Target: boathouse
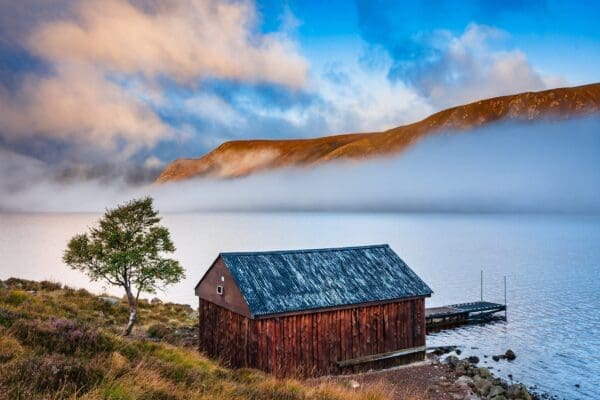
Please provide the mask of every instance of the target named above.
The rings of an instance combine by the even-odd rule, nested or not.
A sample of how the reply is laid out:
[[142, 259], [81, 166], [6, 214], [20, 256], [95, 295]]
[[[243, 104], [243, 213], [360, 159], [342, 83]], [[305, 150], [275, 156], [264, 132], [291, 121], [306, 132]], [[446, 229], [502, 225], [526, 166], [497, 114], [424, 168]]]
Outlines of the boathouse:
[[199, 349], [210, 357], [217, 358], [233, 368], [247, 367], [260, 369], [278, 376], [314, 376], [383, 367], [423, 359], [425, 352], [425, 299], [433, 292], [402, 260], [387, 244], [371, 246], [304, 250], [223, 253], [219, 255], [196, 286], [195, 291], [199, 299]]

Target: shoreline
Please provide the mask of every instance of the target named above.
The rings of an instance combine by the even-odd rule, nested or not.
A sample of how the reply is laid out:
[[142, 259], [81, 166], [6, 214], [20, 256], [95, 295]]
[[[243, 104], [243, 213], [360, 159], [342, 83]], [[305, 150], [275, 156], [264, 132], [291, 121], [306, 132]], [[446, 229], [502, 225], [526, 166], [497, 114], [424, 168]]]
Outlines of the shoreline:
[[345, 375], [323, 377], [314, 379], [315, 382], [332, 381], [354, 389], [373, 386], [384, 390], [392, 400], [410, 399], [415, 400], [482, 400], [486, 399], [499, 400], [519, 399], [524, 400], [559, 400], [558, 396], [539, 391], [536, 387], [498, 377], [487, 367], [479, 366], [479, 359], [473, 356], [460, 359], [453, 350], [441, 353], [429, 352], [425, 361], [385, 369]]

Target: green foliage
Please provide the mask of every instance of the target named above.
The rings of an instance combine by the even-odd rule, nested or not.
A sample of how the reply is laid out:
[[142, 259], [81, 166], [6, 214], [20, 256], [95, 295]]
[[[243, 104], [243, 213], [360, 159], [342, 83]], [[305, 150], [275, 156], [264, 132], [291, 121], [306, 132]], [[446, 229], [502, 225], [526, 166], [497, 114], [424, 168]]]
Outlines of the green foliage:
[[6, 298], [6, 303], [17, 306], [21, 304], [26, 300], [27, 300], [28, 296], [26, 292], [21, 290], [11, 290]]
[[103, 280], [109, 284], [124, 287], [130, 311], [129, 322], [123, 334], [129, 335], [137, 318], [138, 300], [141, 292], [156, 293], [157, 289], [178, 282], [185, 277], [183, 269], [177, 261], [163, 256], [166, 253], [174, 252], [175, 248], [167, 228], [159, 225], [160, 219], [153, 207], [153, 201], [150, 197], [134, 200], [110, 210], [100, 219], [97, 227], [91, 228], [89, 234], [78, 234], [70, 240], [62, 260], [72, 268], [86, 273], [92, 281]]
[[94, 281], [100, 280], [126, 288], [135, 288], [137, 292], [155, 293], [157, 288], [178, 282], [184, 277], [183, 269], [176, 260], [165, 258], [161, 254], [174, 252], [175, 248], [167, 228], [159, 225], [160, 219], [153, 207], [152, 199], [148, 197], [140, 200], [134, 200], [110, 210], [100, 219], [98, 227], [92, 228], [88, 234], [77, 235], [71, 239], [63, 256], [63, 261], [74, 269], [84, 272]]

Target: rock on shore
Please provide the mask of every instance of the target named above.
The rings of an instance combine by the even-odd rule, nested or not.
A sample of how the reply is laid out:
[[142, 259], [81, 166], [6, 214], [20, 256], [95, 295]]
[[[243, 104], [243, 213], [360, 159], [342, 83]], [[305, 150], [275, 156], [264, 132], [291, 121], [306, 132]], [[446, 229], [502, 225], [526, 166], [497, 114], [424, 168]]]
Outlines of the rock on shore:
[[[478, 366], [479, 359], [472, 357], [461, 359], [454, 355], [450, 355], [444, 361], [460, 376], [455, 380], [454, 385], [462, 390], [466, 395], [462, 399], [475, 400], [482, 399], [505, 400], [511, 399], [518, 400], [532, 400], [534, 397], [524, 385], [518, 383], [512, 384], [494, 376], [488, 368]], [[514, 360], [514, 352], [511, 351], [511, 356]], [[509, 358], [508, 350], [505, 358]]]

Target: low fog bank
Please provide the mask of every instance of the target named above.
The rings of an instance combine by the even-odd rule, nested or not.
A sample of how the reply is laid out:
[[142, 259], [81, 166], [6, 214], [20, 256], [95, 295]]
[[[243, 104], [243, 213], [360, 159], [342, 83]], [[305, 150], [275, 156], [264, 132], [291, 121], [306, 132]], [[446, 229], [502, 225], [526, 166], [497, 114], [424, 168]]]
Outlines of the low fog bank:
[[122, 176], [110, 180], [91, 179], [77, 183], [73, 181], [58, 183], [39, 171], [45, 167], [34, 160], [20, 159], [12, 162], [20, 166], [8, 170], [2, 165], [0, 209], [7, 211], [25, 211], [96, 212], [128, 199], [148, 194], [155, 198], [158, 208], [164, 212], [215, 211], [295, 211], [436, 212], [561, 212], [600, 213], [600, 117], [557, 123], [538, 123], [502, 124], [461, 134], [441, 134], [427, 138], [397, 157], [366, 162], [342, 162], [314, 168], [291, 169], [231, 180], [200, 179], [157, 186], [135, 186]]

